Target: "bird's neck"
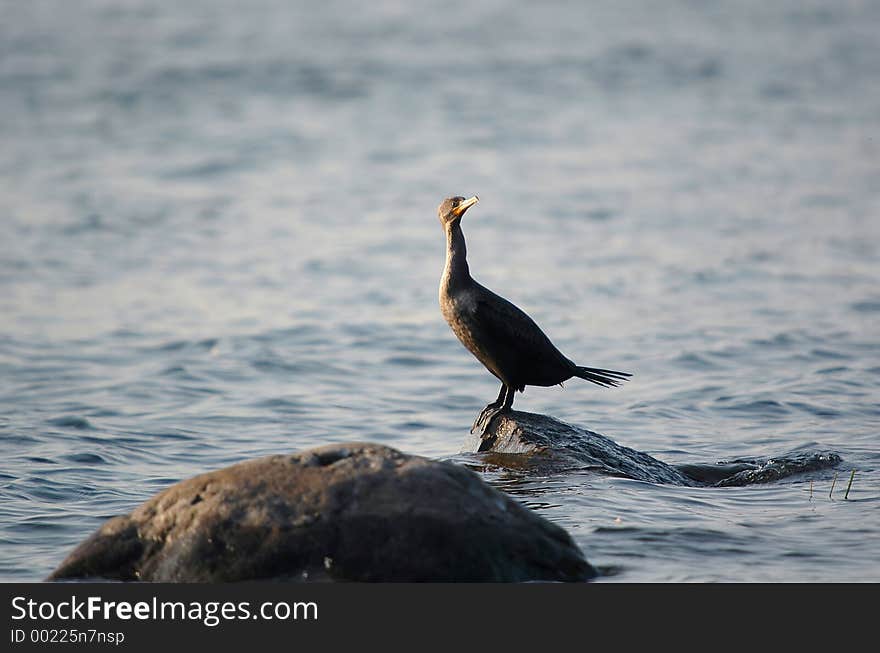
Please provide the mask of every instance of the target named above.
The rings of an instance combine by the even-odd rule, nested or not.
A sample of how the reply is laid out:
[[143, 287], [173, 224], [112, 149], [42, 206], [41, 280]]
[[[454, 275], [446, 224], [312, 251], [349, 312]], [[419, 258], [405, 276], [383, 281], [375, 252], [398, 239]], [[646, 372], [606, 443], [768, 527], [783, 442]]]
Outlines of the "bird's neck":
[[470, 281], [469, 267], [466, 259], [467, 251], [465, 240], [459, 220], [446, 227], [447, 244], [445, 268], [443, 273], [442, 284], [448, 292]]

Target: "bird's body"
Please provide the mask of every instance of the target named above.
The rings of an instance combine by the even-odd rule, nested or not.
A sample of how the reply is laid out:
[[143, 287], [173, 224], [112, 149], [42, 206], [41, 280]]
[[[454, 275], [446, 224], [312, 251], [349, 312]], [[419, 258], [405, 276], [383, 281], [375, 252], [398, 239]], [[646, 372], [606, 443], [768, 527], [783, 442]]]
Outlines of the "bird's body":
[[523, 391], [526, 385], [553, 386], [571, 378], [577, 366], [562, 354], [529, 316], [513, 304], [475, 281], [470, 287], [451, 291], [445, 288], [441, 292], [441, 311], [452, 330], [466, 348], [498, 379], [516, 390]]
[[503, 384], [498, 399], [486, 407], [477, 418], [472, 429], [487, 429], [494, 416], [511, 408], [515, 391], [523, 392], [527, 385], [554, 386], [576, 376], [603, 386], [614, 386], [631, 375], [621, 372], [579, 366], [562, 354], [532, 319], [517, 306], [478, 283], [470, 275], [466, 257], [466, 245], [460, 222], [465, 211], [477, 201], [476, 197], [466, 201], [462, 196], [446, 199], [438, 211], [447, 236], [446, 264], [440, 284], [439, 299], [442, 314], [459, 340]]

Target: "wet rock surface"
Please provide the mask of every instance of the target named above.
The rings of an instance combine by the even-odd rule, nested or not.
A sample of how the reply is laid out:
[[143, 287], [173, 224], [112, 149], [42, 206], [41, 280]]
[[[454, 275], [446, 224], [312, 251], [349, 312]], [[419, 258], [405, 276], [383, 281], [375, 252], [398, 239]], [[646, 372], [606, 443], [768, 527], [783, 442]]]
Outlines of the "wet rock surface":
[[684, 465], [677, 466], [681, 471], [698, 482], [718, 487], [732, 487], [768, 483], [799, 474], [833, 468], [841, 463], [842, 459], [837, 453], [827, 452], [790, 452], [777, 457], [767, 458], [744, 458], [710, 464]]
[[194, 582], [224, 582], [263, 579], [302, 581], [585, 581], [596, 574], [568, 533], [482, 481], [478, 475], [458, 465], [413, 456], [376, 444], [351, 443], [256, 459], [179, 482], [136, 508], [131, 514], [108, 520], [61, 563], [48, 579], [109, 579], [123, 581]]
[[510, 460], [509, 454], [527, 454], [520, 464], [530, 461], [538, 471], [553, 472], [568, 469], [592, 468], [598, 472], [661, 484], [694, 485], [698, 483], [675, 468], [646, 454], [618, 444], [609, 438], [584, 428], [568, 424], [548, 416], [517, 411], [513, 411], [496, 417], [483, 437], [476, 436], [468, 446], [474, 451], [485, 452], [487, 461], [503, 465]]

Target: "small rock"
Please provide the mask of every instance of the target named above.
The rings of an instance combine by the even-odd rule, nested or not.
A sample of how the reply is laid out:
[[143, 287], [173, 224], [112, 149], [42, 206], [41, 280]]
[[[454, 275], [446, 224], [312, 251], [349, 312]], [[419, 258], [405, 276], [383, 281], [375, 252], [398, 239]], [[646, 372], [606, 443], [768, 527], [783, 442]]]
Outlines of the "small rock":
[[81, 578], [163, 582], [228, 582], [250, 580], [331, 581], [585, 581], [596, 574], [568, 533], [482, 481], [477, 474], [457, 465], [409, 455], [376, 444], [352, 443], [326, 446], [291, 455], [277, 455], [248, 461], [177, 483], [135, 509], [130, 515], [112, 518], [75, 549], [50, 576], [50, 580]]
[[620, 445], [600, 434], [539, 414], [512, 411], [495, 417], [486, 433], [476, 437], [466, 446], [470, 451], [479, 453], [483, 462], [503, 467], [547, 474], [576, 469], [592, 469], [600, 473], [655, 483], [696, 487], [703, 486], [726, 487], [772, 482], [803, 473], [830, 469], [839, 465], [843, 459], [834, 452], [794, 451], [771, 459], [747, 458], [719, 462], [670, 465], [641, 452]]
[[643, 453], [620, 445], [598, 433], [562, 422], [549, 416], [517, 411], [512, 411], [495, 417], [486, 433], [467, 445], [473, 451], [486, 453], [486, 461], [504, 466], [527, 467], [547, 474], [564, 470], [590, 468], [606, 474], [657, 483], [691, 486], [699, 484], [674, 467]]

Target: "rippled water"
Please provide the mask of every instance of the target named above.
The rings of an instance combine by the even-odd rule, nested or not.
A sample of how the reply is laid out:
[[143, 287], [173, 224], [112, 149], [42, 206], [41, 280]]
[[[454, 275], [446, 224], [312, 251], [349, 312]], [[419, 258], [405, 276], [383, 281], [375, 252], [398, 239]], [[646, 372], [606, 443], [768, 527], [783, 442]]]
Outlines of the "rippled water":
[[515, 406], [581, 425], [675, 465], [826, 450], [843, 456], [840, 467], [767, 484], [728, 488], [671, 487], [580, 472], [541, 476], [487, 466], [484, 477], [567, 528], [611, 581], [880, 580], [880, 283], [880, 7], [875, 3], [765, 2], [439, 3], [416, 7], [395, 3], [202, 2], [1, 0], [0, 32], [0, 506], [0, 579], [38, 581], [105, 518], [125, 511], [180, 478], [248, 458], [336, 441], [371, 439], [414, 453], [480, 463], [474, 456], [458, 456], [475, 414], [498, 393], [494, 379], [458, 344], [439, 314], [436, 295], [445, 247], [435, 208], [447, 194], [481, 195], [464, 223], [474, 277], [529, 311], [565, 353], [580, 363], [636, 372], [624, 389], [604, 390], [573, 380], [563, 389], [528, 389]]

